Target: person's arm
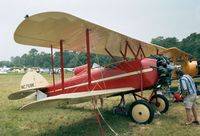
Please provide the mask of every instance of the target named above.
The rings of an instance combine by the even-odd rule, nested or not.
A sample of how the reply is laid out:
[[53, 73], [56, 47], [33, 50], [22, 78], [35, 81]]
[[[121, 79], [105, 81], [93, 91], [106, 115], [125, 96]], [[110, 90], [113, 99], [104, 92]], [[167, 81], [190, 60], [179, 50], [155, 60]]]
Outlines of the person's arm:
[[187, 84], [186, 80], [182, 79], [180, 79], [180, 86], [181, 94], [182, 98], [185, 98], [187, 95], [188, 90], [187, 92], [188, 87], [187, 89]]
[[181, 91], [187, 91], [188, 90], [187, 83], [185, 79], [180, 79], [180, 87]]

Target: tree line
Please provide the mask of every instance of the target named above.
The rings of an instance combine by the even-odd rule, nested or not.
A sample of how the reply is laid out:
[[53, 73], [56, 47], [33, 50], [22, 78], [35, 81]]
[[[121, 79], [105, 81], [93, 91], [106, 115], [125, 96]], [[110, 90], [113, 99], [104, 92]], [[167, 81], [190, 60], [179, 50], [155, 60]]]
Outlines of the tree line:
[[[29, 52], [24, 54], [20, 57], [20, 56], [13, 57], [12, 56], [10, 61], [0, 61], [0, 67], [6, 66], [9, 67], [33, 67], [50, 68], [51, 66], [51, 53], [39, 52], [35, 49], [31, 49]], [[200, 59], [200, 34], [194, 33], [192, 33], [192, 34], [185, 38], [180, 41], [175, 37], [169, 37], [165, 38], [162, 36], [157, 37], [152, 39], [151, 43], [159, 45], [167, 48], [172, 47], [177, 47], [199, 59]], [[86, 53], [79, 53], [75, 52], [65, 51], [64, 54], [64, 61], [65, 67], [73, 67], [81, 65], [86, 63]], [[111, 63], [112, 62], [112, 58], [111, 57], [93, 54], [91, 54], [91, 64], [95, 62], [101, 65], [106, 65]], [[54, 56], [55, 67], [60, 67], [60, 53], [55, 51]]]
[[[33, 48], [27, 54], [23, 54], [20, 58], [20, 56], [13, 57], [12, 56], [10, 61], [0, 61], [0, 67], [6, 66], [9, 67], [34, 67], [47, 68], [51, 68], [52, 64], [51, 55], [50, 53], [40, 52], [37, 50]], [[80, 66], [81, 65], [86, 64], [87, 58], [86, 53], [80, 52], [64, 51], [63, 55], [64, 57], [64, 67], [72, 68], [76, 66]], [[92, 54], [91, 55], [91, 64], [93, 64], [95, 62], [101, 65], [105, 65], [110, 63], [112, 62], [112, 58], [107, 56]], [[54, 55], [54, 66], [58, 68], [59, 66], [60, 68], [60, 54], [59, 52], [55, 52]]]
[[195, 58], [200, 59], [200, 34], [196, 33], [193, 33], [191, 34], [187, 37], [183, 39], [180, 41], [175, 37], [169, 37], [165, 38], [162, 36], [156, 37], [158, 38], [153, 38], [151, 41], [151, 43], [155, 44], [168, 48], [172, 47], [176, 47], [194, 56]]

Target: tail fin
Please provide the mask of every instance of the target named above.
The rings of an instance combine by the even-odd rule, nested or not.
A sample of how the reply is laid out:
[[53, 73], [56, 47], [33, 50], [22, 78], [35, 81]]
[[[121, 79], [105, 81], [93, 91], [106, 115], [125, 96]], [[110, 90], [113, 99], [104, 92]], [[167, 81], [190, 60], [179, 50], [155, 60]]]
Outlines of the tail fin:
[[20, 91], [13, 93], [8, 96], [8, 99], [13, 100], [21, 99], [26, 97], [34, 93], [38, 90], [46, 88], [49, 84], [48, 82], [43, 76], [36, 72], [29, 72], [27, 73], [23, 76], [23, 77], [21, 81], [20, 87]]

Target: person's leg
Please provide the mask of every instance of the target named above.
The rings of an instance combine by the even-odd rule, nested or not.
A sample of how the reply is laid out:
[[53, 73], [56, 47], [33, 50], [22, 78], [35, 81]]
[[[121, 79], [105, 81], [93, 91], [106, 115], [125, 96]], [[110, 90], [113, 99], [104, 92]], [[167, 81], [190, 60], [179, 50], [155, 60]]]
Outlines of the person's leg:
[[191, 124], [192, 122], [192, 110], [188, 108], [185, 108], [186, 112], [186, 120], [187, 120], [186, 124]]
[[192, 106], [192, 111], [194, 118], [195, 121], [199, 121], [198, 120], [197, 110], [195, 105]]
[[189, 95], [184, 98], [184, 103], [186, 114], [186, 125], [188, 125], [192, 123], [192, 111], [193, 101], [194, 101], [192, 97], [192, 95]]

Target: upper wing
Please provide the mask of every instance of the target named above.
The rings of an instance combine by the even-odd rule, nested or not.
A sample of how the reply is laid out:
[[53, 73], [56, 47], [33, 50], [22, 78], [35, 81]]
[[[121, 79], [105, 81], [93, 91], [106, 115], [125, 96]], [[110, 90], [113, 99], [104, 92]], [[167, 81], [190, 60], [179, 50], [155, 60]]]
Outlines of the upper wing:
[[114, 89], [102, 90], [90, 91], [86, 92], [74, 93], [65, 94], [49, 97], [33, 102], [26, 105], [19, 109], [25, 110], [28, 109], [37, 108], [41, 108], [57, 106], [65, 104], [72, 104], [84, 102], [91, 100], [93, 99], [91, 98], [97, 98], [95, 99], [106, 97], [117, 94], [130, 91], [135, 89], [131, 87], [126, 87], [128, 88], [120, 88]]
[[187, 61], [191, 59], [192, 57], [193, 59], [193, 56], [175, 47], [171, 47], [173, 48], [168, 48], [168, 49], [160, 53], [167, 57], [172, 59], [172, 60], [174, 63], [179, 62]]
[[[156, 45], [143, 42], [113, 31], [98, 25], [92, 23], [71, 15], [65, 13], [59, 12], [45, 12], [47, 13], [42, 13], [31, 16], [26, 18], [18, 27], [15, 32], [14, 37], [15, 41], [21, 44], [37, 46], [46, 47], [50, 48], [52, 44], [54, 48], [60, 48], [60, 40], [64, 40], [64, 49], [68, 50], [79, 51], [85, 51], [86, 43], [86, 29], [90, 29], [90, 38], [91, 52], [98, 54], [107, 55], [109, 54], [105, 51], [105, 47], [113, 56], [121, 56], [120, 51], [126, 50], [126, 43], [128, 43], [132, 49], [137, 54], [138, 49], [141, 47], [145, 55], [147, 56], [161, 52], [165, 50], [165, 48]], [[126, 54], [127, 57], [133, 58], [132, 51], [128, 50]]]

